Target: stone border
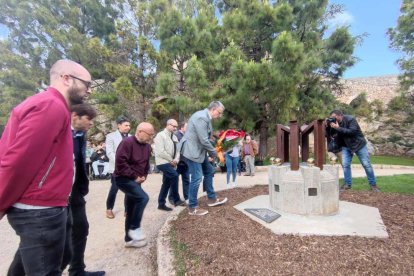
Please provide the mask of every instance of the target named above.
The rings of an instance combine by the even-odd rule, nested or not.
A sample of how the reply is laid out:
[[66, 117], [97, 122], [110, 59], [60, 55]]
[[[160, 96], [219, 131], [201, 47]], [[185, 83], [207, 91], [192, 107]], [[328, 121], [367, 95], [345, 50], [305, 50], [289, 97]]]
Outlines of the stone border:
[[171, 242], [169, 233], [171, 229], [171, 222], [177, 219], [179, 213], [187, 208], [182, 208], [182, 209], [172, 215], [172, 216], [168, 217], [164, 224], [161, 228], [158, 234], [157, 239], [157, 269], [158, 275], [169, 275], [173, 276], [177, 274], [173, 264], [174, 256], [172, 251], [170, 242]]

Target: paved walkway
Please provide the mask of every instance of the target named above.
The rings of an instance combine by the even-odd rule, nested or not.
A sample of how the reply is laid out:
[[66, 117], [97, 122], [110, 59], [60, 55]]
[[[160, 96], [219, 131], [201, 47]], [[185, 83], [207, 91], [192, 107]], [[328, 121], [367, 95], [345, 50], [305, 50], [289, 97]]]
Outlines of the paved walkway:
[[[147, 235], [149, 243], [146, 247], [138, 249], [124, 248], [123, 236], [124, 230], [123, 203], [123, 193], [119, 193], [114, 211], [117, 218], [111, 220], [105, 217], [105, 200], [110, 185], [110, 181], [91, 181], [90, 186], [90, 192], [87, 198], [87, 210], [90, 227], [90, 232], [85, 257], [88, 270], [105, 270], [109, 276], [114, 275], [121, 276], [136, 275], [156, 275], [156, 243], [157, 235], [167, 219], [180, 211], [182, 206], [169, 213], [157, 210], [157, 199], [161, 183], [161, 174], [151, 174], [143, 185], [144, 189], [149, 194], [150, 200], [145, 211], [142, 228]], [[14, 232], [9, 225], [5, 217], [0, 222], [0, 275], [5, 275], [18, 245], [18, 239]], [[264, 167], [258, 171], [254, 177], [244, 176], [237, 177], [237, 182], [240, 187], [246, 187], [258, 184], [266, 185], [268, 181], [267, 171]], [[377, 176], [398, 174], [414, 174], [414, 167], [385, 168], [381, 169], [377, 167], [375, 171]], [[225, 174], [217, 173], [214, 180], [215, 190], [221, 190], [226, 188], [225, 181]], [[354, 167], [353, 172], [354, 177], [365, 175], [362, 169]], [[233, 204], [229, 198], [229, 204]]]

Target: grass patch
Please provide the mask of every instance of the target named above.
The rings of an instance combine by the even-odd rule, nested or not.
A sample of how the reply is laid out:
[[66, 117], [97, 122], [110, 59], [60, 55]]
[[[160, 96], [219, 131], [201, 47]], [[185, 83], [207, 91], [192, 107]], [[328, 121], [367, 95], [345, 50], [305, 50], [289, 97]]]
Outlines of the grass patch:
[[187, 245], [178, 241], [176, 237], [176, 232], [173, 228], [170, 232], [170, 243], [173, 251], [174, 259], [174, 266], [176, 270], [176, 275], [178, 276], [182, 276], [186, 275], [186, 270], [185, 259], [189, 259], [196, 264], [200, 263], [199, 257], [193, 254], [189, 253]]
[[[414, 158], [407, 157], [391, 156], [370, 156], [371, 163], [374, 164], [394, 165], [413, 166], [414, 166]], [[353, 161], [352, 159], [352, 164], [360, 164], [359, 160], [357, 156], [354, 156]]]
[[[403, 175], [383, 176], [376, 177], [378, 186], [382, 192], [398, 193], [403, 194], [414, 194], [414, 174], [401, 174]], [[353, 182], [352, 187], [353, 190], [369, 190], [369, 185], [366, 177], [360, 177], [358, 178], [353, 178], [352, 181]], [[339, 179], [340, 185], [344, 185], [344, 179]]]
[[171, 237], [171, 241], [170, 239], [172, 250], [173, 248], [174, 262], [174, 266], [176, 270], [176, 275], [185, 275], [186, 273], [185, 261], [185, 257], [187, 249], [187, 245], [183, 243], [178, 242], [176, 238], [176, 233], [173, 229], [170, 233]]

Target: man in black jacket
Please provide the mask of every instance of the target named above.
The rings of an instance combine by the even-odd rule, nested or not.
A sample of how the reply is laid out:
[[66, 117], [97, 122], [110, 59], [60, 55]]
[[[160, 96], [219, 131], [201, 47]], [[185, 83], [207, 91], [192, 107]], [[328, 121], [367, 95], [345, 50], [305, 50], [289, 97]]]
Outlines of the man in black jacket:
[[344, 115], [342, 111], [338, 110], [333, 110], [330, 114], [331, 121], [329, 123], [330, 127], [336, 130], [340, 139], [342, 148], [342, 163], [344, 174], [344, 184], [342, 188], [345, 190], [351, 189], [352, 183], [351, 164], [354, 153], [356, 154], [362, 165], [366, 173], [371, 191], [380, 192], [376, 184], [376, 180], [373, 169], [371, 165], [369, 154], [366, 141], [358, 123], [354, 117], [350, 115]]
[[66, 246], [64, 257], [62, 264], [62, 270], [70, 263], [69, 272], [69, 276], [82, 275], [82, 276], [91, 275], [100, 276], [106, 273], [103, 271], [89, 272], [85, 271], [84, 254], [86, 246], [87, 238], [89, 231], [89, 224], [87, 219], [85, 206], [86, 202], [84, 198], [88, 193], [89, 189], [89, 181], [86, 170], [86, 133], [93, 124], [92, 120], [96, 117], [96, 112], [94, 108], [88, 104], [80, 104], [72, 107], [72, 126], [75, 168], [74, 181], [69, 202], [69, 216], [68, 221], [72, 222], [72, 227], [68, 227]]

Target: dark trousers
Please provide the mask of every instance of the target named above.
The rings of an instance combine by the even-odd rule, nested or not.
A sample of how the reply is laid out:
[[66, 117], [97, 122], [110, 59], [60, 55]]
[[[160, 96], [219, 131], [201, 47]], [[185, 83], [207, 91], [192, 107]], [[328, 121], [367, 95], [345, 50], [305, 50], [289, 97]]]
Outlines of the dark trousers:
[[[183, 196], [186, 201], [188, 198], [188, 194], [190, 179], [189, 173], [187, 165], [183, 162], [184, 163], [179, 163], [177, 167], [177, 172], [180, 176], [181, 174], [182, 188]], [[169, 200], [174, 202], [174, 200], [172, 194], [172, 187], [170, 187], [169, 195], [168, 196]]]
[[141, 222], [144, 211], [147, 204], [149, 200], [148, 194], [142, 189], [141, 184], [137, 183], [132, 179], [124, 177], [116, 177], [115, 179], [118, 187], [121, 191], [125, 193], [126, 199], [126, 208], [125, 231], [125, 241], [133, 240], [128, 236], [128, 230], [133, 230], [141, 227]]
[[162, 183], [158, 199], [158, 205], [160, 206], [165, 205], [166, 201], [166, 198], [171, 187], [171, 194], [170, 194], [173, 202], [175, 203], [179, 201], [180, 200], [178, 192], [178, 173], [171, 164], [168, 163], [160, 165], [157, 165], [157, 167], [163, 174], [163, 183]]
[[20, 243], [16, 253], [8, 271], [8, 275], [62, 275], [61, 266], [65, 243], [67, 215], [67, 211], [65, 207], [58, 207], [43, 209], [33, 209], [27, 210], [11, 207], [7, 212], [7, 217], [10, 224], [20, 238]]
[[[118, 190], [118, 187], [116, 183], [115, 177], [112, 174], [111, 179], [111, 185], [107, 198], [106, 204], [107, 210], [112, 210], [114, 206]], [[126, 198], [124, 198], [124, 209], [126, 212]]]
[[111, 181], [111, 185], [107, 198], [106, 204], [107, 210], [112, 210], [114, 206], [116, 198], [116, 197], [118, 190], [118, 185], [117, 187], [115, 180], [115, 178], [112, 174]]
[[87, 241], [87, 237], [89, 233], [89, 225], [86, 214], [85, 204], [78, 205], [69, 205], [68, 219], [67, 230], [65, 252], [62, 264], [62, 270], [64, 270], [67, 265], [70, 264], [69, 271], [69, 276], [83, 275], [85, 270], [84, 255], [85, 250]]

